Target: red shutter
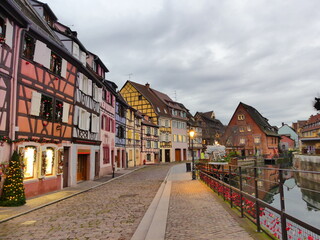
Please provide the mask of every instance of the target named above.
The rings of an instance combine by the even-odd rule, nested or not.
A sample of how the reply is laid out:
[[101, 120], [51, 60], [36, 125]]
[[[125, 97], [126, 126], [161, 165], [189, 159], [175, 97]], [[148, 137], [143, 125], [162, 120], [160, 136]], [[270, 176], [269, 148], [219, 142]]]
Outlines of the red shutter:
[[110, 128], [109, 117], [106, 117], [106, 131], [110, 131]]
[[101, 129], [104, 129], [104, 123], [105, 119], [104, 121], [105, 116], [103, 115], [102, 114], [101, 121]]

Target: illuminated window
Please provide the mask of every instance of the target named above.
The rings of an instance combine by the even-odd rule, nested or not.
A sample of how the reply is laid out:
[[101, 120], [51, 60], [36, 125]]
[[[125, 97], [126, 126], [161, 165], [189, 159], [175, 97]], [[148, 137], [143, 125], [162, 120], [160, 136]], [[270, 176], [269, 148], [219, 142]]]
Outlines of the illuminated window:
[[240, 138], [240, 144], [245, 144], [245, 138]]
[[48, 120], [52, 120], [53, 110], [53, 99], [50, 97], [43, 95], [41, 95], [41, 101], [40, 114], [44, 119]]
[[244, 120], [245, 118], [246, 117], [242, 114], [239, 114], [238, 116], [238, 120]]
[[56, 100], [55, 116], [55, 120], [56, 122], [60, 122], [62, 121], [63, 109], [63, 102], [58, 100]]
[[54, 163], [54, 149], [52, 148], [47, 148], [45, 152], [45, 163], [43, 167], [45, 170], [45, 174], [43, 175], [53, 175]]
[[240, 126], [242, 127], [239, 127], [239, 132], [244, 132], [244, 127]]
[[258, 144], [262, 141], [260, 141], [260, 137], [254, 137], [254, 143]]
[[247, 131], [250, 131], [248, 132], [252, 131], [251, 126], [247, 126]]
[[5, 37], [6, 29], [5, 18], [4, 20], [1, 16], [0, 19], [0, 42], [4, 42], [5, 41]]
[[34, 176], [34, 169], [36, 158], [36, 148], [31, 146], [29, 146], [25, 148], [24, 153], [23, 162], [24, 160], [24, 178], [33, 178]]

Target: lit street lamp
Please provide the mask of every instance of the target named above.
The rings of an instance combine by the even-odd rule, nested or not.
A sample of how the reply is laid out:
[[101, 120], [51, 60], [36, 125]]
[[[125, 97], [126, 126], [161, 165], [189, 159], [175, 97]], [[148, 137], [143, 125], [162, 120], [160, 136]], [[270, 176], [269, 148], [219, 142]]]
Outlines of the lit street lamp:
[[192, 159], [192, 180], [195, 180], [196, 179], [195, 172], [194, 156], [193, 142], [194, 138], [195, 132], [192, 128], [189, 132], [189, 134], [191, 139], [191, 143]]

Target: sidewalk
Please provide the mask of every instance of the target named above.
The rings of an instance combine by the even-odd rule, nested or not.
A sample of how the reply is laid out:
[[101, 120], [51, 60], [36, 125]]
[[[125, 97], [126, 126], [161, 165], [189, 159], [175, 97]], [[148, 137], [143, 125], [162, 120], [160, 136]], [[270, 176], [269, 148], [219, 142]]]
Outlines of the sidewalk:
[[191, 173], [186, 171], [186, 164], [181, 164], [172, 167], [141, 222], [131, 240], [139, 240], [186, 239], [241, 239], [250, 240], [257, 235], [253, 232], [249, 234], [239, 223], [236, 217], [226, 209], [218, 198], [205, 184], [197, 180], [191, 180]]
[[0, 207], [0, 223], [7, 221], [11, 219], [22, 215], [35, 210], [49, 205], [63, 200], [82, 193], [94, 188], [98, 187], [134, 171], [143, 167], [143, 166], [139, 167], [126, 169], [122, 169], [115, 172], [115, 177], [112, 179], [112, 175], [108, 175], [102, 178], [96, 180], [90, 181], [85, 181], [77, 184], [76, 186], [64, 188], [61, 190], [53, 192], [39, 196], [31, 198], [27, 200], [25, 205], [17, 207]]

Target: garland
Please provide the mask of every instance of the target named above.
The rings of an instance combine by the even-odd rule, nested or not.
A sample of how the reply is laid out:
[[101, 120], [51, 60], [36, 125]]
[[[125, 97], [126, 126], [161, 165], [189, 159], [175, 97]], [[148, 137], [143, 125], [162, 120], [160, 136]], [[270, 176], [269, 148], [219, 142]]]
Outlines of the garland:
[[56, 144], [60, 143], [60, 141], [48, 140], [44, 139], [32, 138], [21, 138], [13, 140], [8, 137], [4, 136], [0, 136], [0, 142], [12, 143], [25, 142], [29, 142], [46, 143], [52, 143]]

